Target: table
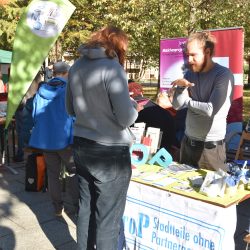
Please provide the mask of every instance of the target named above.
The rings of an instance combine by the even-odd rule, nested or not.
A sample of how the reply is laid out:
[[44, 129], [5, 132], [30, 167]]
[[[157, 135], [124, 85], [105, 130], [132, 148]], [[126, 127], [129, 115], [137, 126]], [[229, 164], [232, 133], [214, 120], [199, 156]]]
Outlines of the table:
[[185, 195], [177, 191], [173, 192], [173, 184], [169, 184], [169, 188], [162, 188], [139, 182], [137, 178], [137, 181], [132, 180], [129, 187], [124, 215], [123, 218], [126, 243], [129, 249], [135, 249], [156, 250], [160, 249], [185, 250], [234, 250], [234, 234], [236, 226], [236, 203], [250, 192], [243, 193], [242, 197], [238, 197], [229, 202], [224, 206], [215, 199], [211, 201], [212, 197], [207, 203], [205, 200], [197, 199], [188, 194]]

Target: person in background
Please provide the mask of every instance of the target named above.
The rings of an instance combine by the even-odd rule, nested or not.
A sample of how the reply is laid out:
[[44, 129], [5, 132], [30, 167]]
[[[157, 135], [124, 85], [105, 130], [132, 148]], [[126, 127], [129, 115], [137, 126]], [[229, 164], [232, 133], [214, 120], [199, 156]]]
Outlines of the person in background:
[[17, 137], [17, 151], [13, 158], [14, 163], [15, 162], [23, 162], [24, 160], [24, 148], [26, 147], [27, 141], [25, 144], [25, 138], [24, 138], [26, 135], [25, 131], [26, 125], [27, 127], [26, 121], [24, 118], [24, 108], [26, 105], [27, 100], [34, 97], [35, 93], [37, 92], [38, 86], [41, 80], [41, 76], [40, 72], [39, 72], [34, 79], [31, 84], [29, 88], [18, 107], [15, 113], [15, 126]]
[[173, 147], [171, 147], [175, 145], [175, 119], [172, 115], [168, 110], [163, 108], [148, 98], [143, 96], [143, 89], [141, 84], [134, 82], [130, 82], [128, 85], [131, 97], [139, 103], [143, 105], [143, 109], [139, 112], [137, 120], [134, 122], [142, 122], [146, 123], [146, 128], [151, 127], [159, 128], [163, 132], [162, 137], [161, 144], [160, 146], [166, 148], [173, 155]]
[[79, 178], [80, 196], [80, 205], [77, 224], [77, 249], [82, 250], [88, 249], [109, 250], [117, 250], [119, 230], [121, 221], [125, 206], [127, 190], [129, 185], [131, 174], [131, 162], [129, 148], [132, 142], [132, 137], [128, 129], [135, 121], [138, 115], [137, 105], [129, 96], [127, 75], [123, 68], [128, 44], [128, 37], [121, 29], [111, 26], [107, 26], [93, 33], [85, 45], [81, 47], [80, 52], [82, 56], [74, 63], [69, 72], [69, 84], [67, 88], [66, 99], [67, 110], [70, 115], [74, 115], [76, 118], [74, 125], [74, 157]]
[[232, 91], [234, 84], [234, 79], [233, 75], [229, 69], [213, 62], [212, 58], [214, 51], [215, 43], [215, 39], [210, 33], [204, 32], [198, 32], [190, 35], [186, 43], [186, 56], [189, 69], [185, 74], [183, 79], [178, 79], [173, 82], [173, 87], [176, 87], [173, 100], [173, 106], [176, 110], [186, 107], [187, 109], [185, 132], [181, 145], [180, 162], [201, 168], [216, 170], [220, 168], [225, 170], [226, 155], [225, 148], [226, 120], [229, 109], [231, 105]]
[[176, 141], [175, 146], [178, 148], [180, 148], [181, 140], [183, 139], [185, 128], [185, 122], [186, 118], [187, 108], [179, 109], [181, 110], [176, 110], [174, 109], [172, 104], [174, 91], [172, 90], [174, 89], [168, 89], [167, 91], [163, 91], [159, 93], [158, 93], [156, 101], [157, 104], [163, 108], [169, 111], [174, 118], [175, 118], [175, 133]]
[[245, 200], [238, 203], [237, 207], [236, 205], [237, 213], [237, 221], [236, 228], [234, 236], [235, 244], [235, 250], [244, 250], [248, 248], [246, 248], [247, 244], [243, 239], [249, 234], [250, 234], [250, 200], [249, 198]]
[[5, 91], [5, 87], [4, 83], [2, 79], [3, 77], [1, 71], [0, 74], [0, 93], [4, 93]]
[[162, 91], [157, 94], [157, 96], [156, 103], [163, 108], [167, 110], [171, 113], [172, 116], [175, 116], [177, 112], [173, 107], [172, 104], [172, 99], [171, 101], [170, 96], [168, 92], [169, 91]]
[[73, 125], [74, 117], [67, 115], [65, 104], [65, 95], [69, 66], [66, 62], [56, 62], [53, 66], [54, 77], [47, 83], [43, 83], [38, 90], [33, 101], [33, 111], [32, 113], [34, 124], [29, 142], [29, 147], [42, 150], [45, 160], [48, 178], [48, 189], [55, 211], [55, 216], [62, 216], [64, 206], [62, 198], [62, 182], [60, 175], [63, 167], [65, 167], [69, 174], [69, 192], [72, 198], [71, 211], [65, 211], [72, 213], [77, 213], [79, 193], [78, 188], [78, 181], [72, 152], [73, 134]]
[[142, 98], [143, 94], [143, 89], [142, 85], [136, 82], [132, 79], [129, 79], [128, 82], [129, 92], [131, 97], [133, 98], [141, 96]]
[[[34, 123], [32, 115], [33, 111], [33, 102], [35, 95], [34, 93], [34, 95], [28, 98], [27, 99], [24, 105], [22, 113], [22, 124], [21, 133], [23, 138], [23, 142], [24, 148], [28, 148], [28, 146], [32, 130]], [[37, 91], [42, 84], [46, 82], [42, 81], [39, 81], [41, 82], [38, 82], [38, 86]]]
[[53, 78], [53, 64], [54, 64], [53, 62], [49, 62], [47, 67], [45, 67], [44, 77], [44, 81], [47, 82]]

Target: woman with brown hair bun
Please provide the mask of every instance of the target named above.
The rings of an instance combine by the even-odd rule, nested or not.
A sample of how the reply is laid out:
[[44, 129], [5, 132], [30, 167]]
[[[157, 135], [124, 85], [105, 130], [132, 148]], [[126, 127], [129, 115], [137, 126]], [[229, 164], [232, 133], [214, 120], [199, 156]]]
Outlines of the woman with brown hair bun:
[[80, 50], [82, 55], [74, 64], [71, 68], [69, 74], [69, 83], [66, 96], [66, 102], [68, 113], [76, 117], [74, 128], [74, 157], [79, 178], [80, 196], [80, 206], [77, 224], [77, 249], [117, 250], [120, 223], [124, 211], [127, 191], [131, 175], [131, 163], [129, 150], [129, 146], [132, 140], [128, 127], [133, 124], [138, 115], [137, 108], [137, 104], [130, 99], [127, 82], [127, 77], [123, 67], [126, 52], [128, 44], [128, 36], [120, 29], [112, 26], [108, 26], [92, 34], [89, 40]]

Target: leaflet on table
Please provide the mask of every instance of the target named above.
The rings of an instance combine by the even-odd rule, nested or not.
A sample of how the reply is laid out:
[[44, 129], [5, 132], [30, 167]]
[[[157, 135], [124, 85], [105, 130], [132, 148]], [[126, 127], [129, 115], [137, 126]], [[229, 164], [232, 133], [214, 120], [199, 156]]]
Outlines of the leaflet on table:
[[160, 172], [156, 172], [158, 173], [151, 173], [150, 175], [142, 176], [141, 178], [142, 180], [152, 182], [160, 179], [165, 178], [167, 173], [165, 172], [166, 173]]
[[165, 177], [164, 179], [158, 180], [152, 183], [153, 186], [157, 186], [164, 187], [178, 181], [178, 179], [173, 177]]
[[145, 130], [146, 126], [146, 123], [142, 122], [137, 122], [139, 123], [134, 123], [134, 127], [140, 128], [144, 130]]
[[147, 175], [158, 174], [154, 176], [157, 177], [161, 178], [163, 174], [164, 175], [175, 174], [179, 174], [197, 170], [197, 169], [185, 164], [181, 164], [176, 162], [172, 162], [167, 168], [163, 168], [159, 166], [154, 165], [150, 165], [146, 164], [136, 167], [138, 168], [133, 169], [132, 176], [133, 177], [138, 177], [142, 178], [142, 173], [144, 178], [145, 174]]
[[[201, 169], [193, 171], [179, 171], [174, 174], [166, 169], [159, 166], [153, 165], [145, 164], [133, 169], [132, 180], [147, 185], [156, 186], [161, 189], [172, 192], [192, 198], [204, 201], [210, 203], [215, 204], [222, 207], [226, 207], [237, 202], [243, 198], [247, 195], [250, 195], [250, 191], [246, 190], [240, 190], [238, 189], [234, 196], [226, 194], [222, 197], [217, 196], [215, 197], [210, 197], [206, 195], [199, 192], [200, 188], [201, 181], [203, 182], [207, 173], [214, 172], [209, 170]], [[161, 171], [165, 174], [163, 178]], [[195, 182], [194, 186], [190, 183]], [[152, 177], [149, 176], [152, 175]]]
[[133, 127], [130, 127], [131, 132], [134, 134], [135, 138], [134, 144], [135, 143], [141, 143], [142, 141], [143, 136], [144, 138], [146, 124], [142, 122], [140, 123], [135, 123]]
[[156, 172], [144, 172], [137, 169], [133, 169], [132, 172], [132, 179], [141, 182], [155, 186], [165, 187], [166, 186], [178, 181], [178, 179], [174, 177], [170, 176], [168, 176], [169, 174], [169, 172], [165, 170], [160, 171]]
[[[132, 179], [141, 182], [146, 183], [151, 185], [164, 187], [171, 184], [175, 182], [179, 182], [180, 180], [176, 178], [176, 173], [178, 173], [178, 177], [180, 177], [180, 174], [184, 173], [183, 171], [175, 172], [174, 176], [172, 171], [171, 170], [170, 172], [168, 168], [164, 168], [154, 165], [144, 165], [139, 167], [132, 170]], [[175, 168], [179, 168], [177, 164], [174, 169], [175, 170]], [[189, 185], [189, 181], [185, 184]]]
[[132, 171], [132, 178], [142, 178], [142, 176], [150, 175], [156, 173], [162, 169], [162, 167], [154, 165], [153, 165], [143, 164], [145, 165], [141, 165], [136, 168], [133, 168]]
[[142, 139], [144, 135], [144, 130], [143, 130], [140, 128], [134, 127], [130, 127], [130, 129], [133, 134], [135, 138], [133, 142], [134, 143], [141, 143]]
[[[135, 123], [134, 126], [130, 127], [130, 130], [133, 134], [135, 138], [134, 141], [134, 143], [140, 144], [141, 143], [145, 145], [149, 146], [150, 150], [150, 154], [155, 154], [160, 147], [162, 138], [162, 134], [163, 134], [160, 128], [150, 127], [147, 128], [147, 130], [144, 128], [146, 128], [146, 124], [142, 122], [143, 123]], [[147, 142], [143, 139], [146, 139], [147, 137]], [[146, 130], [146, 137], [145, 134], [145, 129]]]
[[158, 148], [159, 148], [159, 146], [161, 142], [161, 132], [159, 128], [149, 127], [148, 128], [146, 132], [146, 137], [148, 137], [152, 139], [150, 150], [152, 154], [156, 153]]
[[168, 164], [167, 170], [171, 172], [172, 173], [178, 173], [182, 172], [193, 171], [197, 170], [197, 169], [191, 166], [186, 164], [182, 164], [177, 162], [172, 162], [169, 166]]

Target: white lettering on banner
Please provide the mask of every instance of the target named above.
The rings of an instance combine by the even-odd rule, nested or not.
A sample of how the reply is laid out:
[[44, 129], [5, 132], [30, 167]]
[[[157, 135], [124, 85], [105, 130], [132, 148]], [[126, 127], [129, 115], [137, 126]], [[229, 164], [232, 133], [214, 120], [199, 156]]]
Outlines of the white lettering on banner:
[[[154, 223], [153, 228], [155, 231], [152, 232], [151, 242], [159, 246], [164, 247], [168, 249], [174, 249], [191, 250], [191, 248], [187, 248], [182, 245], [169, 241], [167, 237], [162, 238], [158, 236], [160, 231], [170, 235], [172, 235], [183, 240], [186, 242], [190, 240], [190, 234], [187, 230], [185, 226], [178, 228], [174, 225], [172, 225], [168, 220], [167, 224], [160, 223], [159, 218], [155, 217], [153, 219]], [[142, 230], [150, 226], [150, 218], [147, 214], [139, 213], [137, 222], [134, 218], [130, 218], [127, 216], [123, 217], [124, 226], [125, 230], [128, 229], [129, 233], [143, 239]], [[193, 242], [198, 245], [206, 249], [213, 250], [215, 249], [215, 245], [213, 241], [206, 239], [202, 236], [200, 232], [193, 236]], [[174, 248], [171, 247], [174, 246]]]
[[186, 43], [186, 41], [179, 41], [178, 44], [183, 47]]
[[192, 250], [189, 248], [187, 248], [181, 244], [171, 242], [170, 240], [169, 242], [167, 238], [161, 238], [157, 237], [157, 233], [155, 232], [153, 232], [152, 237], [152, 242], [153, 242], [158, 246], [163, 247], [167, 249], [186, 250]]
[[181, 48], [175, 48], [177, 49], [169, 48], [165, 48], [167, 49], [163, 49], [162, 52], [165, 53], [173, 53], [174, 51], [174, 53], [178, 52], [179, 53], [183, 51], [183, 49]]
[[[126, 242], [128, 249], [163, 250], [228, 250], [234, 250], [233, 234], [235, 229], [235, 207], [229, 208], [223, 208], [174, 194], [168, 197], [163, 190], [160, 190], [137, 183], [132, 182], [129, 189], [126, 206], [123, 219]], [[224, 216], [228, 218], [225, 220]]]
[[[143, 227], [146, 228], [149, 226], [149, 218], [148, 216], [141, 213], [140, 213], [138, 217], [138, 223], [136, 222], [134, 218], [130, 218], [126, 216], [123, 217], [124, 227], [128, 228], [129, 233], [133, 235], [135, 234], [139, 237], [142, 238], [142, 229]], [[137, 226], [138, 224], [138, 228]]]
[[182, 227], [179, 229], [174, 227], [176, 226], [172, 225], [171, 225], [169, 221], [168, 222], [167, 224], [160, 223], [160, 222], [159, 218], [155, 217], [154, 220], [154, 222], [155, 226], [153, 227], [154, 229], [162, 231], [176, 236], [179, 238], [187, 240], [191, 239], [190, 238], [190, 236], [188, 232], [186, 232], [186, 230], [185, 225], [182, 229]]

